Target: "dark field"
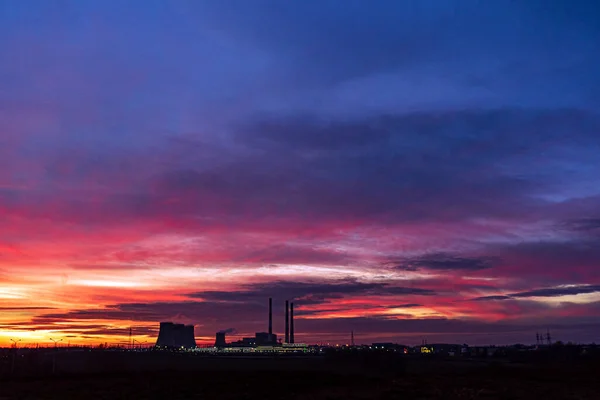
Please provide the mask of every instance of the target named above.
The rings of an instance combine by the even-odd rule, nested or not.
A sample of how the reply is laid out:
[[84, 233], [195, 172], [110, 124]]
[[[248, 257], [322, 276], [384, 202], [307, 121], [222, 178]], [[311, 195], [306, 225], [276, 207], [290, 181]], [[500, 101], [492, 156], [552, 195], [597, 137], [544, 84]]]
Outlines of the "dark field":
[[[415, 357], [392, 358], [375, 356], [361, 357], [318, 357], [296, 358], [288, 357], [270, 358], [198, 357], [170, 354], [157, 354], [105, 353], [89, 355], [60, 354], [57, 358], [55, 375], [41, 374], [25, 374], [23, 370], [20, 376], [0, 378], [0, 399], [248, 399], [252, 398], [273, 399], [536, 399], [600, 399], [600, 366], [596, 360], [514, 363], [505, 361], [449, 360]], [[105, 372], [110, 368], [117, 372]]]

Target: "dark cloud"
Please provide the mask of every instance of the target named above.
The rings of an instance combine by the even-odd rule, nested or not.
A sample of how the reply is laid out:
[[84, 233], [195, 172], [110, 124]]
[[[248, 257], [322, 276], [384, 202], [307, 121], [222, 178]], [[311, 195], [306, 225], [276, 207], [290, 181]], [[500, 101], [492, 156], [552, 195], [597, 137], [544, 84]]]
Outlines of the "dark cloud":
[[[295, 313], [299, 316], [307, 316], [322, 315], [332, 313], [342, 313], [349, 310], [356, 310], [357, 306], [351, 304], [347, 305], [341, 304], [331, 304], [331, 307], [326, 309], [321, 308], [315, 309], [305, 309], [301, 308]], [[422, 304], [412, 303], [393, 305], [388, 305], [384, 303], [382, 304], [362, 304], [358, 307], [361, 312], [367, 313], [371, 313], [374, 311], [383, 311], [401, 308], [413, 308], [422, 307]], [[395, 312], [393, 316], [400, 317], [401, 315]], [[303, 300], [300, 305], [307, 305], [307, 303]], [[410, 318], [410, 315], [404, 315], [405, 317]]]
[[234, 257], [235, 261], [243, 262], [266, 263], [274, 263], [293, 264], [297, 263], [320, 264], [330, 264], [343, 265], [348, 263], [353, 260], [349, 255], [341, 251], [337, 251], [329, 249], [320, 249], [312, 247], [309, 245], [300, 245], [281, 244], [264, 247]]
[[[384, 154], [389, 152], [405, 156], [416, 156], [410, 152], [417, 151], [417, 155], [447, 161], [450, 166], [459, 165], [472, 166], [476, 164], [483, 166], [488, 161], [520, 154], [534, 156], [539, 147], [549, 148], [563, 144], [572, 145], [595, 144], [594, 134], [600, 126], [600, 117], [592, 112], [571, 108], [537, 109], [509, 108], [494, 108], [490, 109], [473, 107], [456, 110], [439, 110], [389, 114], [389, 113], [353, 118], [326, 118], [308, 114], [284, 117], [275, 115], [259, 116], [237, 127], [238, 133], [236, 137], [245, 143], [265, 150], [286, 149], [297, 155], [309, 151], [357, 151], [368, 154], [372, 151]], [[482, 160], [475, 156], [482, 154], [492, 158]], [[414, 162], [419, 159], [411, 157], [409, 161]]]
[[359, 150], [364, 151], [371, 147], [387, 143], [400, 133], [393, 124], [393, 119], [388, 117], [376, 118], [371, 120], [347, 122], [335, 120], [320, 120], [308, 115], [294, 117], [282, 118], [266, 118], [255, 121], [247, 126], [241, 127], [241, 131], [245, 134], [249, 131], [253, 134], [249, 137], [243, 136], [248, 143], [254, 147], [270, 148], [285, 147], [292, 149], [296, 152], [309, 151], [322, 151]]
[[192, 298], [200, 298], [205, 301], [228, 302], [240, 303], [253, 302], [263, 303], [267, 298], [294, 300], [299, 306], [303, 305], [324, 303], [347, 296], [362, 296], [367, 295], [390, 296], [413, 295], [435, 295], [434, 291], [422, 288], [394, 286], [386, 283], [361, 282], [353, 280], [343, 280], [343, 281], [327, 283], [278, 281], [258, 284], [246, 285], [237, 291], [207, 291], [188, 294]]
[[388, 308], [411, 308], [420, 307], [424, 306], [422, 304], [412, 303], [407, 303], [405, 304], [401, 304], [388, 306]]
[[591, 285], [588, 284], [584, 285], [571, 285], [567, 286], [543, 288], [520, 292], [503, 295], [497, 295], [478, 297], [471, 300], [475, 301], [504, 300], [536, 297], [559, 297], [571, 295], [594, 293], [600, 292], [600, 285]]
[[405, 287], [391, 286], [387, 286], [380, 291], [373, 292], [376, 294], [400, 295], [434, 295], [436, 294], [434, 290], [422, 288], [414, 287]]
[[511, 294], [510, 296], [516, 298], [539, 297], [557, 297], [569, 295], [573, 295], [600, 292], [600, 285], [574, 285], [572, 286], [559, 287], [549, 288], [545, 288], [527, 291], [516, 293]]
[[492, 295], [490, 296], [486, 296], [478, 297], [471, 300], [474, 301], [487, 301], [500, 300], [504, 300], [511, 299], [511, 297], [507, 295]]
[[564, 226], [575, 231], [586, 232], [592, 231], [596, 231], [600, 230], [600, 218], [581, 218], [583, 219], [572, 220], [565, 223]]
[[493, 267], [498, 261], [492, 258], [486, 257], [475, 258], [461, 257], [449, 254], [441, 253], [435, 253], [412, 258], [411, 258], [398, 262], [391, 262], [398, 268], [411, 271], [422, 269], [447, 271], [456, 270], [467, 270], [476, 271]]

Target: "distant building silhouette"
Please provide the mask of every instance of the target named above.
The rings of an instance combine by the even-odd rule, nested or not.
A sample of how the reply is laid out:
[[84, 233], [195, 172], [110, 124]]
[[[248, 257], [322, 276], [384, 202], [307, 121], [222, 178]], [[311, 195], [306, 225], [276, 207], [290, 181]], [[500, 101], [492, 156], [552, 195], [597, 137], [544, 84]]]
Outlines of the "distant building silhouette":
[[276, 344], [276, 335], [272, 334], [270, 334], [267, 332], [258, 332], [256, 333], [255, 334], [255, 343], [260, 346], [263, 345], [272, 345]]

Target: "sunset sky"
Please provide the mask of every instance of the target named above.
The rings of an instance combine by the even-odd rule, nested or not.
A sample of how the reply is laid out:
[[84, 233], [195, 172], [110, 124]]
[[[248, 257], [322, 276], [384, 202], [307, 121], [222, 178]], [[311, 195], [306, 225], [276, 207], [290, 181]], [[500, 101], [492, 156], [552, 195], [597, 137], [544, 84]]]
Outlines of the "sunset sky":
[[283, 304], [286, 299], [296, 302], [296, 342], [348, 343], [353, 329], [357, 342], [391, 341], [409, 344], [443, 342], [478, 344], [535, 343], [535, 333], [550, 330], [556, 340], [600, 343], [600, 6], [594, 0], [454, 0], [179, 0], [99, 1], [0, 0], [0, 347], [21, 339], [19, 346], [52, 344], [50, 338], [78, 344], [123, 343], [131, 326], [136, 340], [155, 342], [159, 320], [194, 324], [198, 343], [211, 343], [217, 330], [235, 328], [233, 339], [267, 329], [268, 296], [274, 297], [274, 331], [283, 333]]

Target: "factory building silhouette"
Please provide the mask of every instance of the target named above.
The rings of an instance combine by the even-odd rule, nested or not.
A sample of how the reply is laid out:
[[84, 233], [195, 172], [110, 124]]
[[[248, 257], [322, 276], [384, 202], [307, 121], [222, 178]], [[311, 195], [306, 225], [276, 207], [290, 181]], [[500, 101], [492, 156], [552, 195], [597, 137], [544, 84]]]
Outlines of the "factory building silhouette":
[[[256, 332], [254, 337], [247, 337], [235, 342], [227, 343], [226, 338], [226, 331], [218, 331], [216, 334], [214, 347], [220, 348], [229, 347], [240, 347], [263, 346], [279, 346], [282, 344], [277, 340], [277, 335], [273, 333], [272, 322], [272, 298], [269, 298], [268, 328], [268, 332]], [[285, 335], [284, 344], [294, 344], [294, 338], [293, 304], [286, 300], [285, 303]]]

